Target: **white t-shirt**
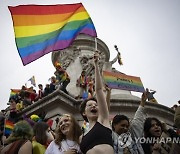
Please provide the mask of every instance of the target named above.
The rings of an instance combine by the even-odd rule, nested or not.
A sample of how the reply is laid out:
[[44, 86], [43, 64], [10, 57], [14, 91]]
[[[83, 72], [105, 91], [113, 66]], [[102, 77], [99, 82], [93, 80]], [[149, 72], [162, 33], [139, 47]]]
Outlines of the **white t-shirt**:
[[63, 140], [61, 143], [61, 147], [59, 150], [59, 145], [58, 145], [53, 141], [50, 143], [46, 150], [45, 154], [64, 154], [64, 152], [70, 149], [76, 149], [80, 154], [80, 148], [78, 144], [74, 141], [66, 139], [67, 140]]

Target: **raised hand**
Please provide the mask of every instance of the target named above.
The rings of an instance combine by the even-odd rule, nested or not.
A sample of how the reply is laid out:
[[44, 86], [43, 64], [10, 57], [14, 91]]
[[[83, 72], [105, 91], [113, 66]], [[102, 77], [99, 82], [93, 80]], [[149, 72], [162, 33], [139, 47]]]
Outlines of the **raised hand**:
[[94, 63], [96, 64], [97, 63], [99, 59], [99, 54], [97, 50], [94, 54]]
[[65, 150], [64, 154], [77, 154], [79, 152], [75, 149], [70, 149], [66, 151]]
[[141, 97], [141, 101], [140, 105], [144, 107], [145, 103], [146, 99], [147, 101], [147, 96], [146, 92], [144, 92]]

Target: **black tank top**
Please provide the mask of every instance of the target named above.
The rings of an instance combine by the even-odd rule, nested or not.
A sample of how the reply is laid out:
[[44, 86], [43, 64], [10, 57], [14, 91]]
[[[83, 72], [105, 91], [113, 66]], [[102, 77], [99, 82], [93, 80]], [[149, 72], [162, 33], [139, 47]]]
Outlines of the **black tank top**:
[[80, 146], [81, 151], [85, 154], [88, 150], [92, 149], [94, 146], [102, 144], [108, 144], [112, 146], [113, 148], [112, 134], [112, 130], [104, 126], [98, 122], [96, 122], [96, 123], [92, 129], [84, 136], [83, 135], [82, 140]]

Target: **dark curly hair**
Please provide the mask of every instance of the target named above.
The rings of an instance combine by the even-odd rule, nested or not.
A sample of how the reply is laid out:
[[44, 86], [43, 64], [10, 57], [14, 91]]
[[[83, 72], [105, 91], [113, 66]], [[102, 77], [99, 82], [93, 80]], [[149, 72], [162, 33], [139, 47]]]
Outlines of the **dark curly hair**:
[[114, 131], [115, 130], [114, 125], [118, 124], [119, 123], [123, 120], [127, 120], [129, 125], [129, 120], [127, 116], [118, 114], [119, 115], [114, 116], [113, 120], [112, 121], [112, 130]]
[[163, 130], [163, 128], [162, 124], [157, 118], [153, 117], [150, 117], [146, 118], [144, 125], [144, 136], [147, 137], [155, 137], [151, 135], [153, 134], [150, 133], [150, 129], [152, 126], [152, 124], [151, 124], [153, 120], [157, 122], [157, 125], [161, 127], [161, 130]]
[[82, 114], [85, 112], [86, 105], [88, 101], [92, 100], [97, 102], [96, 98], [94, 97], [87, 99], [82, 102], [80, 106], [80, 113], [85, 121], [88, 122], [88, 121], [87, 117]]

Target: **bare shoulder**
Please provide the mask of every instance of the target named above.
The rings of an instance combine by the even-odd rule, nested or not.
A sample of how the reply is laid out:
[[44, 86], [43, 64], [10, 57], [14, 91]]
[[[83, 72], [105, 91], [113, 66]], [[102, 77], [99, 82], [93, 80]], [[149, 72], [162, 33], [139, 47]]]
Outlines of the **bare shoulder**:
[[3, 147], [1, 151], [0, 150], [1, 154], [5, 154], [5, 152], [9, 150], [12, 144], [12, 143], [8, 144], [7, 146]]
[[19, 154], [32, 154], [32, 145], [31, 141], [28, 140], [27, 142], [23, 144], [18, 153]]
[[106, 120], [102, 119], [104, 120], [98, 119], [98, 122], [105, 127], [110, 128], [108, 129], [112, 129], [110, 123], [109, 119], [104, 119]]

